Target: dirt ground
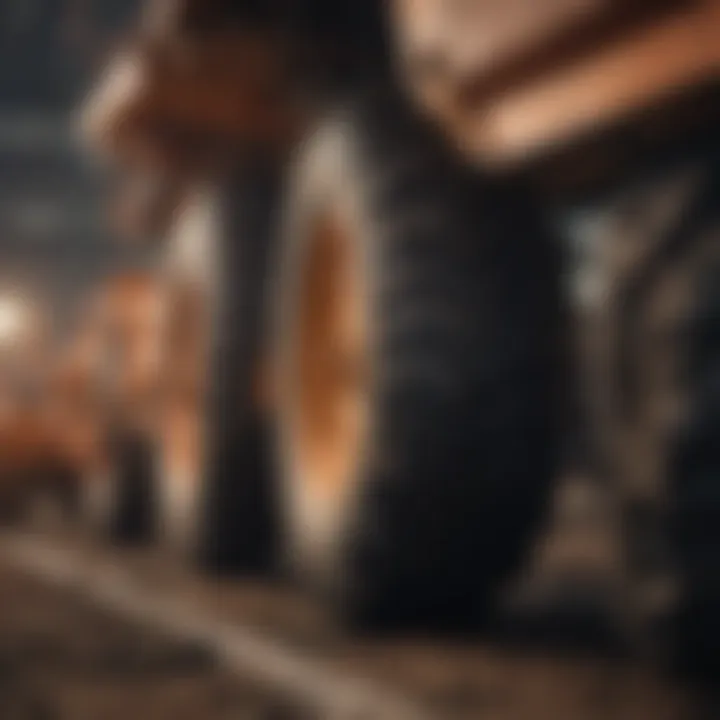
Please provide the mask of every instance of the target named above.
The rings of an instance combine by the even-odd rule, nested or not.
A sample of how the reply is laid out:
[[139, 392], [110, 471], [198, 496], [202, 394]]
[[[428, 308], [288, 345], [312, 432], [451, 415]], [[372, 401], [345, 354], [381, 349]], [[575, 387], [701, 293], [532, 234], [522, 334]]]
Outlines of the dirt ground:
[[[278, 689], [226, 670], [207, 648], [166, 636], [160, 630], [125, 620], [90, 603], [83, 588], [59, 588], [0, 561], [0, 719], [10, 720], [222, 720], [226, 718], [256, 720], [301, 720], [326, 717]], [[644, 674], [634, 673], [610, 662], [579, 656], [551, 657], [517, 648], [512, 651], [476, 647], [474, 643], [459, 649], [439, 651], [392, 641], [378, 645], [359, 644], [350, 652], [340, 647], [336, 653], [338, 664], [362, 675], [383, 677], [388, 683], [413, 687], [432, 718], [456, 717], [495, 720], [607, 720], [710, 720], [719, 716], [706, 703], [696, 704], [697, 698], [665, 686]]]
[[272, 688], [267, 688], [230, 674], [222, 668], [208, 651], [133, 624], [91, 606], [75, 593], [52, 588], [34, 579], [0, 565], [0, 719], [9, 720], [185, 720], [238, 718], [256, 720], [309, 720], [320, 716]]
[[[275, 580], [206, 579], [161, 551], [144, 548], [129, 550], [113, 549], [81, 532], [0, 535], [0, 720], [301, 720], [332, 717], [300, 700], [284, 685], [245, 676], [246, 665], [229, 670], [207, 646], [168, 636], [168, 632], [108, 609], [94, 589], [118, 583], [139, 593], [143, 602], [170, 608], [178, 600], [191, 616], [222, 624], [222, 642], [232, 642], [233, 631], [243, 629], [313, 669], [323, 686], [354, 678], [411, 701], [423, 710], [423, 718], [478, 720], [718, 720], [720, 704], [705, 694], [676, 684], [617, 658], [596, 642], [607, 635], [607, 625], [586, 616], [588, 608], [603, 597], [613, 552], [587, 530], [594, 524], [574, 509], [569, 524], [560, 512], [547, 542], [540, 546], [538, 567], [518, 609], [493, 634], [459, 638], [414, 637], [366, 638], [347, 635], [333, 625], [317, 603]], [[571, 599], [576, 612], [534, 619], [521, 605], [534, 602], [546, 592], [557, 594], [558, 579], [570, 572], [575, 589]], [[71, 581], [55, 582], [49, 574], [32, 570], [33, 558], [43, 558], [53, 569], [64, 563], [78, 571]], [[375, 715], [365, 713], [340, 720], [374, 720]]]

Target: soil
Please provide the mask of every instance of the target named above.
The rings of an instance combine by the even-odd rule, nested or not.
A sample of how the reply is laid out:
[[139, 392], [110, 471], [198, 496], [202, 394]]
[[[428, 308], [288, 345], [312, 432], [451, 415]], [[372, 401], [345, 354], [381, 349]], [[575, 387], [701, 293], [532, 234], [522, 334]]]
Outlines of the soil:
[[91, 605], [74, 592], [53, 588], [14, 570], [0, 566], [0, 714], [4, 720], [216, 720], [247, 718], [253, 720], [309, 720], [320, 716], [277, 690], [237, 676], [222, 668], [209, 650], [125, 621]]
[[[109, 578], [139, 592], [146, 602], [170, 606], [178, 600], [194, 617], [222, 624], [224, 642], [233, 630], [243, 628], [320, 674], [321, 685], [330, 686], [342, 678], [361, 681], [411, 701], [431, 719], [536, 720], [712, 720], [720, 717], [720, 703], [703, 691], [682, 686], [620, 657], [608, 641], [610, 632], [603, 606], [614, 564], [612, 543], [603, 540], [602, 523], [579, 510], [598, 507], [573, 491], [560, 507], [548, 540], [540, 545], [523, 590], [515, 595], [515, 606], [494, 629], [451, 638], [426, 635], [377, 638], [350, 636], [334, 625], [318, 603], [275, 579], [205, 578], [158, 549], [112, 549], [81, 531], [0, 535], [0, 720], [270, 720], [328, 719], [328, 712], [308, 706], [308, 698], [299, 699], [289, 687], [274, 684], [261, 672], [244, 672], [249, 668], [224, 666], [209, 647], [127, 617], [102, 605], [93, 589]], [[60, 559], [79, 570], [78, 579], [58, 583], [21, 558], [26, 551], [56, 563]], [[372, 713], [351, 718], [373, 720]]]

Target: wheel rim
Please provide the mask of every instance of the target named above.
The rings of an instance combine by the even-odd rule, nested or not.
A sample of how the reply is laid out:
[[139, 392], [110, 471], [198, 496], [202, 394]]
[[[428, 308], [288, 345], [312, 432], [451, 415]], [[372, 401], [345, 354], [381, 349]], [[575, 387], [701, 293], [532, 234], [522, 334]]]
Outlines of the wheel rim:
[[307, 489], [332, 497], [348, 489], [354, 481], [368, 422], [368, 322], [361, 271], [357, 248], [347, 223], [336, 213], [325, 213], [315, 218], [310, 228], [308, 243], [301, 262], [298, 304], [295, 310], [294, 347], [291, 354], [290, 385], [290, 424], [294, 474]]

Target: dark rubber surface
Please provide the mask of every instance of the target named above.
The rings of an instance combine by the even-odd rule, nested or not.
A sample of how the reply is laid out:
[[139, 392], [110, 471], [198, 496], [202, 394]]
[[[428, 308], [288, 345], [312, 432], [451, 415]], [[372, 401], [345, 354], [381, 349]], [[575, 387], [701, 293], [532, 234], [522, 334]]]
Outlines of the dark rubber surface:
[[[371, 334], [375, 341], [370, 363], [377, 375], [372, 391], [372, 424], [367, 453], [359, 462], [360, 491], [335, 542], [338, 550], [326, 565], [316, 557], [312, 565], [321, 566], [319, 583], [337, 589], [339, 608], [353, 622], [380, 627], [431, 622], [463, 624], [483, 606], [499, 584], [517, 569], [537, 530], [556, 471], [560, 394], [562, 309], [559, 297], [559, 268], [552, 240], [521, 192], [488, 181], [462, 168], [451, 153], [396, 93], [389, 90], [354, 104], [320, 131], [333, 141], [339, 173], [324, 189], [326, 205], [350, 195], [358, 202], [360, 220], [354, 234], [369, 265]], [[293, 225], [288, 234], [303, 232]], [[312, 148], [306, 162], [313, 164]]]
[[273, 555], [273, 513], [267, 443], [268, 419], [257, 403], [254, 393], [264, 346], [268, 266], [275, 236], [276, 178], [267, 167], [251, 165], [220, 187], [218, 252], [215, 260], [218, 282], [213, 290], [212, 329], [208, 390], [205, 406], [206, 465], [203, 473], [204, 491], [196, 558], [203, 568], [213, 571], [252, 571], [266, 569]]
[[115, 486], [113, 493], [114, 500], [104, 520], [105, 525], [101, 530], [114, 542], [133, 544], [148, 542], [154, 538], [156, 513], [154, 447], [151, 439], [142, 433], [123, 430], [115, 433], [109, 444], [111, 461], [115, 470], [110, 475]]

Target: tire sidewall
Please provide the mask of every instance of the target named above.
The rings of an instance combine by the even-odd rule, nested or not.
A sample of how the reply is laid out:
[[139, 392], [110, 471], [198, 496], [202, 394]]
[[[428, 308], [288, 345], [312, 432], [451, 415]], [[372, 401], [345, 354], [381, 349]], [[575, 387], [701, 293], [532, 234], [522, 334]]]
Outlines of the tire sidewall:
[[[351, 241], [359, 265], [363, 297], [370, 306], [375, 295], [372, 257], [377, 234], [369, 223], [362, 186], [358, 181], [362, 169], [351, 137], [339, 130], [342, 122], [322, 123], [305, 144], [305, 151], [298, 157], [292, 170], [290, 186], [297, 192], [288, 199], [282, 236], [283, 258], [279, 278], [279, 300], [275, 319], [280, 396], [287, 396], [293, 393], [289, 386], [294, 361], [292, 348], [297, 346], [296, 336], [297, 300], [302, 290], [302, 269], [311, 244], [311, 228], [316, 217], [328, 211], [338, 214], [350, 229]], [[353, 475], [338, 492], [328, 493], [300, 477], [292, 437], [291, 421], [281, 410], [278, 422], [278, 453], [282, 525], [284, 529], [283, 563], [288, 573], [309, 576], [324, 585], [328, 578], [336, 578], [341, 585], [346, 543], [356, 521], [364, 474], [363, 461], [367, 456], [375, 406], [371, 372], [371, 386], [368, 394], [366, 431]], [[368, 326], [368, 353], [373, 367], [373, 321]], [[373, 308], [368, 306], [365, 311], [368, 318], [376, 318]]]
[[[166, 323], [176, 322], [175, 309], [180, 294], [189, 293], [202, 304], [201, 314], [206, 331], [200, 359], [200, 386], [205, 392], [210, 371], [211, 334], [209, 330], [217, 306], [219, 253], [214, 237], [215, 228], [205, 225], [216, 210], [216, 191], [209, 185], [196, 187], [187, 205], [178, 216], [173, 235], [166, 245], [163, 272]], [[169, 388], [170, 400], [165, 396], [156, 441], [155, 472], [158, 506], [158, 523], [161, 542], [166, 546], [185, 555], [194, 554], [201, 539], [202, 507], [205, 493], [204, 482], [205, 463], [202, 450], [206, 444], [206, 436], [211, 430], [206, 405], [202, 398], [195, 409], [197, 413], [200, 453], [196, 469], [187, 469], [180, 478], [168, 455], [173, 452], [165, 435], [165, 427], [177, 389]], [[176, 348], [165, 347], [165, 368], [175, 361]]]

